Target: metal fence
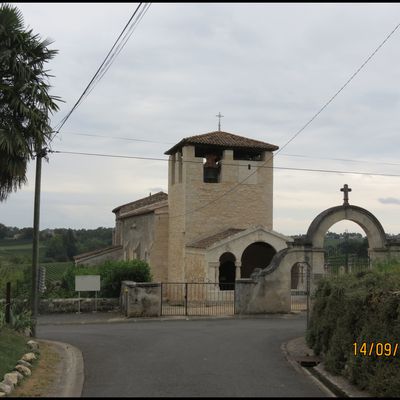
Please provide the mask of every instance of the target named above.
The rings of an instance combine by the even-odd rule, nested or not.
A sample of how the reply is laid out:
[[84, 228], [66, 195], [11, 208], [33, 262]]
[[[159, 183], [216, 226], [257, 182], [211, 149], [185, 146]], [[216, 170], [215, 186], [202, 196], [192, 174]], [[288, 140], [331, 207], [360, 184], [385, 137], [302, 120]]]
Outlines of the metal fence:
[[309, 308], [310, 286], [310, 268], [304, 263], [299, 263], [293, 267], [291, 273], [291, 311], [307, 311]]
[[161, 283], [161, 294], [162, 298], [161, 305], [161, 315], [205, 316], [234, 315], [234, 290], [225, 290], [234, 288], [234, 283], [226, 283], [222, 284], [216, 283]]
[[346, 255], [340, 254], [330, 254], [326, 255], [324, 268], [325, 274], [330, 276], [347, 274], [348, 273], [355, 273], [368, 270], [371, 268], [371, 263], [369, 257], [361, 257], [355, 254], [350, 254]]

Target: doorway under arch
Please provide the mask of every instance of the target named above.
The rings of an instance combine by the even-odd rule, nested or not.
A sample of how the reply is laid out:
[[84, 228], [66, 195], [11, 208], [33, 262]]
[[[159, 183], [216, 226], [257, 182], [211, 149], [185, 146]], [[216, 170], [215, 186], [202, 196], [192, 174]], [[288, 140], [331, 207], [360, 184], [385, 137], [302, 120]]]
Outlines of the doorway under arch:
[[220, 264], [219, 269], [219, 286], [220, 290], [234, 290], [234, 284], [236, 276], [236, 268], [235, 263], [236, 259], [234, 255], [229, 252], [225, 252], [227, 253], [222, 254], [219, 260]]
[[241, 278], [249, 278], [255, 268], [259, 268], [263, 269], [267, 267], [270, 263], [273, 257], [276, 253], [276, 249], [267, 243], [263, 242], [256, 242], [249, 245], [244, 251], [241, 258]]

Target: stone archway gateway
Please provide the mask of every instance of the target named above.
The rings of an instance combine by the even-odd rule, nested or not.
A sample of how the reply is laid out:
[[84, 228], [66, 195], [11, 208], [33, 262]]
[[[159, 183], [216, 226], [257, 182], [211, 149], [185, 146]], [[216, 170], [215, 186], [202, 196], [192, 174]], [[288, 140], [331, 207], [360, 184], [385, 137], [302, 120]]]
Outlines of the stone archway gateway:
[[288, 244], [289, 247], [278, 252], [267, 267], [252, 274], [250, 279], [242, 279], [236, 282], [237, 297], [236, 306], [236, 313], [249, 313], [290, 312], [291, 269], [295, 263], [306, 263], [310, 268], [310, 286], [312, 290], [320, 278], [325, 274], [324, 267], [324, 253], [323, 245], [325, 234], [332, 225], [343, 220], [350, 220], [359, 225], [366, 233], [369, 245], [369, 255], [372, 266], [377, 262], [395, 258], [400, 259], [400, 242], [388, 240], [384, 230], [378, 219], [369, 211], [361, 207], [350, 205], [348, 193], [352, 190], [345, 184], [341, 190], [344, 194], [344, 200], [341, 206], [332, 207], [320, 213], [312, 222], [305, 237]]

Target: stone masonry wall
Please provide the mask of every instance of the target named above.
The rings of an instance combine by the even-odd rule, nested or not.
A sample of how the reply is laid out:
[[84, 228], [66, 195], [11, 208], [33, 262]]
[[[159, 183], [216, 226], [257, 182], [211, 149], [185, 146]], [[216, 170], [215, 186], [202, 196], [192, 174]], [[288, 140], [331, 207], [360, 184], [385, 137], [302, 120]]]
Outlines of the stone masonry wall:
[[[230, 228], [247, 228], [253, 225], [261, 225], [272, 231], [272, 225], [273, 179], [272, 168], [261, 168], [247, 180], [227, 195], [222, 195], [234, 187], [249, 174], [254, 171], [255, 166], [262, 165], [264, 161], [241, 161], [233, 160], [233, 153], [230, 149], [223, 152], [226, 158], [222, 160], [221, 183], [204, 183], [202, 158], [194, 158], [194, 146], [186, 146], [183, 150], [183, 161], [198, 161], [196, 162], [184, 162], [183, 169], [183, 182], [185, 186], [184, 199], [184, 210], [188, 213], [185, 217], [185, 242], [188, 243], [200, 237]], [[202, 207], [220, 196], [223, 197], [206, 207]], [[272, 158], [266, 165], [272, 167], [273, 163]], [[269, 158], [272, 153], [266, 152], [264, 157]], [[224, 165], [224, 161], [228, 164], [236, 165]], [[250, 164], [251, 170], [246, 166]], [[195, 212], [189, 211], [199, 209]]]
[[206, 207], [202, 207], [231, 189], [253, 172], [255, 167], [263, 165], [266, 161], [255, 161], [233, 160], [233, 150], [224, 150], [224, 157], [222, 161], [221, 178], [220, 183], [203, 183], [203, 163], [202, 158], [194, 157], [195, 146], [184, 146], [183, 151], [182, 176], [182, 184], [178, 178], [178, 162], [174, 161], [176, 157], [170, 155], [169, 192], [169, 240], [168, 281], [182, 282], [185, 277], [185, 246], [196, 239], [217, 233], [229, 228], [240, 228], [244, 229], [256, 225], [261, 225], [272, 231], [273, 191], [273, 161], [271, 152], [264, 152], [264, 160], [269, 160], [266, 164], [267, 168], [259, 168], [257, 172], [232, 192]]
[[[40, 300], [39, 309], [39, 314], [60, 313], [71, 313], [78, 312], [79, 306], [79, 299], [75, 298], [71, 298], [69, 299], [44, 299]], [[100, 311], [108, 311], [117, 310], [119, 307], [119, 298], [97, 298], [97, 305], [95, 308], [95, 298], [82, 298], [80, 302], [80, 312], [91, 312], [95, 310]]]
[[[184, 258], [184, 237], [185, 233], [184, 224], [184, 216], [181, 215], [184, 213], [184, 204], [183, 200], [184, 196], [184, 188], [182, 183], [177, 182], [177, 174], [175, 174], [175, 182], [173, 183], [171, 179], [171, 169], [170, 170], [170, 176], [168, 190], [169, 216], [168, 242], [168, 282], [184, 282], [184, 266], [183, 262]], [[172, 163], [175, 156], [170, 156], [170, 168], [175, 168]]]
[[168, 245], [169, 241], [168, 224], [168, 208], [155, 211], [154, 220], [154, 241], [152, 246], [150, 249], [150, 256], [149, 261], [152, 277], [153, 282], [165, 282], [168, 278]]
[[127, 317], [157, 317], [161, 315], [161, 283], [138, 283], [130, 281], [123, 281], [121, 285], [121, 291], [120, 300], [121, 312]]

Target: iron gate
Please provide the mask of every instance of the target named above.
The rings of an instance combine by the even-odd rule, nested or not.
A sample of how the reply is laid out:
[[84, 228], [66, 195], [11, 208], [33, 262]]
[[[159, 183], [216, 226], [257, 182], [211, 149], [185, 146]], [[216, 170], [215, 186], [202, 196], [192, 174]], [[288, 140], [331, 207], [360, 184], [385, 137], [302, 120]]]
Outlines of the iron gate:
[[234, 283], [161, 283], [161, 315], [167, 315], [200, 316], [234, 315]]
[[310, 295], [310, 268], [308, 264], [302, 263], [297, 263], [296, 268], [292, 268], [291, 275], [291, 311], [309, 311]]

